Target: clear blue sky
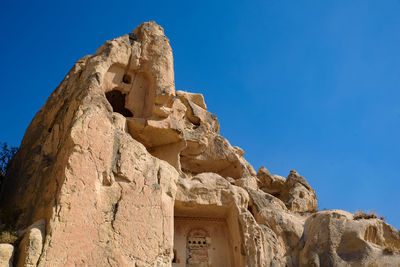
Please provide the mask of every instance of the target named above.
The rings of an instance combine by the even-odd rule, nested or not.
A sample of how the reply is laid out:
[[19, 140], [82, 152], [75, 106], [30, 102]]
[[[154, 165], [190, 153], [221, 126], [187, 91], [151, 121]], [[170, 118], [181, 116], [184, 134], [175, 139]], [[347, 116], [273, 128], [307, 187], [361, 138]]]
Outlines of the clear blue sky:
[[2, 63], [0, 67], [1, 100], [0, 140], [18, 146], [30, 121], [75, 62], [84, 55], [93, 54], [104, 41], [130, 32], [143, 21], [154, 20], [164, 27], [174, 52], [176, 89], [204, 93], [209, 110], [217, 115], [221, 123], [221, 133], [234, 145], [240, 146], [246, 151], [245, 158], [257, 169], [264, 165], [273, 173], [286, 176], [292, 168], [304, 175], [316, 191], [319, 201], [319, 208], [338, 208], [354, 212], [359, 209], [366, 211], [372, 210], [386, 217], [386, 221], [400, 229], [399, 195], [400, 187], [400, 52], [400, 0], [361, 0], [291, 1], [279, 0], [245, 1], [231, 0], [227, 1], [88, 1], [39, 1], [2, 1], [0, 7]]

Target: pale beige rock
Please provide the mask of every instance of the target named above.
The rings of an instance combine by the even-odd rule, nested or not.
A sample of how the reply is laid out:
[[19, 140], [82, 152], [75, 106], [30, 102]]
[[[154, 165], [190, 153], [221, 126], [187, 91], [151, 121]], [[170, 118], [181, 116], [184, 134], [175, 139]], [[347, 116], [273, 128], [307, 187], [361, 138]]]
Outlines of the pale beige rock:
[[233, 149], [234, 149], [236, 154], [239, 156], [243, 156], [245, 153], [242, 148], [238, 147], [239, 146], [234, 146]]
[[280, 195], [282, 190], [284, 190], [285, 185], [285, 181], [286, 179], [277, 175], [271, 175], [269, 171], [264, 167], [261, 167], [258, 171], [257, 176], [258, 180], [260, 189], [270, 194], [275, 195]]
[[400, 232], [378, 219], [361, 220], [355, 221], [350, 213], [338, 210], [329, 210], [316, 213], [308, 218], [305, 224], [304, 239], [300, 256], [300, 266], [398, 266], [400, 262]]
[[249, 208], [256, 208], [258, 212], [265, 208], [273, 209], [277, 209], [287, 211], [287, 209], [284, 203], [279, 199], [267, 193], [247, 187], [245, 187], [246, 191], [249, 193], [250, 197], [250, 203]]
[[208, 135], [207, 145], [202, 153], [197, 155], [192, 155], [182, 154], [181, 159], [182, 169], [193, 173], [212, 172], [217, 173], [224, 177], [230, 177], [236, 179], [249, 175], [254, 174], [253, 169], [248, 166], [247, 162], [236, 154], [234, 149], [226, 139], [218, 135]]
[[235, 185], [245, 188], [250, 188], [256, 190], [258, 189], [257, 178], [253, 176], [248, 176], [238, 179], [235, 180]]
[[[18, 250], [18, 266], [184, 266], [192, 264], [199, 266], [383, 266], [395, 266], [399, 262], [400, 232], [378, 219], [354, 220], [352, 214], [342, 211], [316, 212], [317, 200], [314, 191], [304, 178], [292, 170], [287, 178], [270, 174], [266, 168], [260, 168], [258, 172], [243, 158], [244, 151], [220, 135], [218, 118], [207, 110], [203, 95], [175, 90], [172, 50], [162, 28], [152, 21], [141, 25], [130, 34], [108, 41], [91, 56], [87, 56], [78, 61], [30, 124], [19, 149], [8, 170], [1, 201], [4, 224], [11, 225], [17, 230], [26, 229]], [[40, 225], [33, 223], [43, 218]]]
[[287, 199], [286, 203], [288, 208], [292, 211], [304, 212], [317, 211], [317, 198], [313, 189], [309, 185], [306, 180], [295, 171], [291, 171], [289, 175], [286, 180], [286, 186], [288, 190], [286, 198]]
[[18, 251], [19, 251], [17, 267], [33, 267], [37, 266], [38, 261], [41, 254], [45, 237], [45, 220], [40, 220], [29, 227], [26, 231], [19, 245]]
[[207, 110], [207, 106], [206, 106], [204, 98], [202, 94], [191, 93], [183, 91], [177, 91], [176, 94], [178, 98], [184, 101], [190, 101], [197, 105], [201, 108]]
[[[175, 216], [186, 217], [215, 218], [221, 218], [225, 221], [226, 226], [229, 230], [228, 235], [224, 239], [229, 242], [230, 246], [225, 248], [232, 257], [229, 262], [233, 265], [216, 265], [219, 266], [269, 266], [264, 260], [264, 242], [265, 237], [261, 229], [247, 209], [249, 197], [246, 191], [242, 188], [232, 185], [218, 174], [210, 173], [203, 173], [191, 178], [180, 178], [178, 182], [178, 190], [176, 195], [175, 212]], [[204, 223], [205, 231], [208, 226]], [[213, 262], [218, 260], [214, 257]]]
[[178, 182], [178, 190], [176, 196], [176, 201], [186, 203], [193, 203], [222, 206], [228, 206], [233, 200], [238, 208], [243, 209], [247, 209], [248, 201], [248, 195], [246, 191], [239, 187], [231, 185], [228, 181], [219, 175], [214, 173], [203, 173], [197, 175], [192, 178], [180, 178]]
[[286, 179], [280, 176], [276, 175], [271, 175], [265, 167], [261, 167], [257, 173], [258, 183], [260, 189], [267, 193], [271, 194], [276, 197], [282, 200], [291, 211], [304, 212], [316, 211], [317, 207], [317, 199], [314, 191], [307, 182], [304, 177], [300, 176], [296, 171], [291, 171]]
[[259, 225], [262, 226], [265, 235], [269, 237], [266, 245], [269, 250], [269, 259], [272, 267], [275, 263], [276, 266], [297, 266], [297, 256], [296, 248], [303, 234], [303, 221], [295, 216], [289, 213], [284, 203], [276, 197], [258, 190], [247, 188], [250, 197], [249, 208], [250, 211]]
[[[120, 103], [109, 103], [105, 93], [114, 90], [128, 94], [126, 103], [121, 106], [126, 109], [131, 108], [135, 118], [144, 120], [154, 128], [165, 129], [163, 124], [151, 125], [152, 121], [158, 122], [157, 107], [164, 106], [172, 110], [165, 119], [167, 127], [173, 124], [174, 85], [171, 49], [160, 27], [154, 23], [146, 23], [134, 31], [135, 39], [128, 35], [108, 42], [91, 57], [85, 57], [77, 63], [33, 120], [10, 169], [10, 174], [16, 179], [9, 179], [2, 206], [21, 211], [14, 225], [19, 228], [23, 228], [44, 217], [47, 223], [46, 239], [37, 266], [139, 266], [168, 265], [172, 258], [173, 236], [173, 209], [178, 173], [175, 168], [166, 162], [150, 155], [145, 146], [132, 138], [127, 121], [128, 117], [111, 111], [121, 107]], [[140, 108], [129, 102], [140, 96], [144, 85], [152, 92], [146, 104]], [[131, 63], [128, 73], [140, 75], [128, 86], [124, 85], [124, 67]], [[110, 100], [120, 99], [116, 93]]]
[[230, 184], [235, 185], [235, 179], [234, 179], [230, 177], [227, 177], [225, 178]]
[[182, 150], [181, 159], [182, 169], [186, 172], [193, 173], [212, 172], [217, 173], [225, 177], [230, 177], [236, 179], [249, 175], [256, 175], [254, 170], [243, 157], [244, 151], [237, 147], [232, 147], [228, 140], [219, 135], [219, 124], [215, 115], [206, 110], [206, 106], [202, 95], [189, 93], [188, 92], [178, 91], [177, 94], [178, 99], [186, 106], [186, 111], [184, 123], [184, 138], [187, 144], [186, 148]]
[[12, 265], [14, 253], [14, 246], [10, 244], [3, 243], [1, 244], [0, 245], [0, 267], [11, 267], [14, 265]]

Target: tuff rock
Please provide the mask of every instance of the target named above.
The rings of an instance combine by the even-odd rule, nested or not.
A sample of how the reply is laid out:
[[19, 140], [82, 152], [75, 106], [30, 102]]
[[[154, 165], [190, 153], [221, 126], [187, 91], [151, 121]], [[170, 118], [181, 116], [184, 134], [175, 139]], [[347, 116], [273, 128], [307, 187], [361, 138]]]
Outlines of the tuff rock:
[[37, 266], [37, 263], [42, 252], [43, 244], [45, 236], [45, 223], [44, 218], [29, 227], [25, 232], [22, 239], [19, 244], [19, 251], [20, 255], [18, 259], [17, 266], [20, 267], [32, 267]]
[[91, 56], [86, 56], [79, 60], [36, 115], [28, 128], [17, 153], [9, 167], [1, 195], [2, 223], [22, 233], [18, 246], [4, 245], [0, 246], [2, 266], [15, 254], [17, 266], [276, 266], [400, 266], [400, 232], [378, 218], [355, 220], [352, 214], [338, 210], [318, 211], [315, 192], [303, 176], [292, 170], [286, 178], [271, 174], [264, 166], [257, 171], [244, 159], [245, 152], [220, 135], [218, 118], [209, 111], [201, 94], [175, 91], [172, 50], [162, 28], [153, 22], [145, 22], [130, 34], [108, 41]]
[[12, 265], [14, 253], [14, 246], [10, 244], [5, 243], [1, 243], [3, 244], [0, 244], [0, 267], [11, 267], [14, 265]]

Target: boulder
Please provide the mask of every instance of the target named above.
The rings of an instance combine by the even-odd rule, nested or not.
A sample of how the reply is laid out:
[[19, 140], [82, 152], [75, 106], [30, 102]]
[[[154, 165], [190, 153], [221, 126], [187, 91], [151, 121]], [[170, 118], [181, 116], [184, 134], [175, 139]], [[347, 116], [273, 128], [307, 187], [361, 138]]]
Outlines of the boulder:
[[17, 267], [36, 267], [40, 256], [42, 252], [45, 235], [45, 220], [43, 219], [31, 225], [28, 229], [26, 229], [22, 239], [19, 244], [18, 252], [19, 252], [18, 258]]
[[306, 220], [301, 248], [300, 261], [300, 266], [396, 266], [400, 261], [400, 244], [399, 240], [400, 232], [379, 219], [353, 220], [353, 215], [347, 212], [338, 210], [328, 210], [315, 213]]
[[13, 245], [5, 243], [1, 243], [0, 246], [0, 267], [12, 267], [13, 265], [14, 247]]
[[299, 212], [312, 212], [317, 210], [317, 198], [314, 191], [308, 183], [305, 178], [301, 176], [295, 171], [291, 171], [286, 179], [280, 176], [276, 175], [271, 175], [265, 167], [261, 167], [258, 171], [257, 176], [258, 180], [258, 184], [261, 190], [274, 196], [280, 199], [285, 203], [289, 210]]

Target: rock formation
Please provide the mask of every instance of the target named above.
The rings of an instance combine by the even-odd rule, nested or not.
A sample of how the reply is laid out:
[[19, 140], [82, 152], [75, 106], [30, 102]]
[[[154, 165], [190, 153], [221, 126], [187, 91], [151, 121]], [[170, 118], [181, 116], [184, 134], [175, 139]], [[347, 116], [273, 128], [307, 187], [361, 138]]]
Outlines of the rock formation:
[[14, 229], [18, 234], [18, 241], [13, 244], [0, 244], [0, 266], [49, 266], [334, 266], [400, 266], [400, 232], [378, 218], [355, 220], [352, 214], [337, 210], [318, 211], [316, 194], [306, 180], [295, 171], [291, 171], [287, 178], [271, 174], [264, 166], [256, 172], [246, 160], [242, 149], [232, 145], [219, 134], [219, 124], [215, 115], [208, 111], [202, 95], [175, 90], [172, 50], [162, 28], [152, 21], [139, 26], [130, 34], [107, 42], [92, 56], [86, 56], [78, 61], [34, 118], [26, 132], [19, 150], [10, 165], [1, 194], [1, 221], [3, 229]]

